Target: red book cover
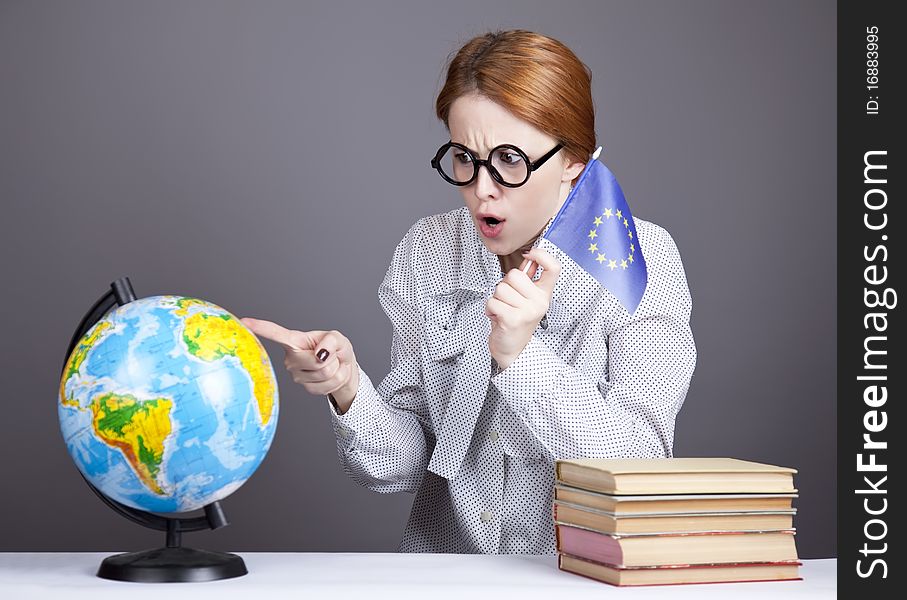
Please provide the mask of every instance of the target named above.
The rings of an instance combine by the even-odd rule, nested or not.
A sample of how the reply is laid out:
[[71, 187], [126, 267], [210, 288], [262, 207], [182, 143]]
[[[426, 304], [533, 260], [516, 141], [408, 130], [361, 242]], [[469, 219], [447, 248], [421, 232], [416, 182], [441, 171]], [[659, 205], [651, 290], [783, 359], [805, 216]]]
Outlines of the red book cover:
[[[655, 534], [641, 534], [615, 535], [559, 523], [556, 526], [557, 551], [606, 564], [624, 566], [719, 563], [724, 562], [766, 562], [797, 560], [793, 529], [762, 532], [738, 532], [734, 531]], [[634, 549], [630, 556], [626, 556], [622, 543]], [[657, 545], [651, 542], [657, 537]]]

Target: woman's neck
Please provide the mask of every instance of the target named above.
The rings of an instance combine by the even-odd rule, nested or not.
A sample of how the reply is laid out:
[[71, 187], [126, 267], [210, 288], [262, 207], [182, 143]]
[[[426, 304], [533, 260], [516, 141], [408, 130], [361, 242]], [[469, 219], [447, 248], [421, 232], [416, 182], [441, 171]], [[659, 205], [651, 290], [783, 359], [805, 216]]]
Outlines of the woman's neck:
[[498, 256], [501, 266], [502, 274], [505, 274], [515, 268], [519, 268], [524, 259], [522, 255], [523, 249], [521, 249], [509, 255], [500, 255]]
[[550, 219], [532, 238], [511, 254], [507, 255], [498, 255], [499, 261], [501, 265], [502, 273], [505, 274], [511, 269], [520, 267], [524, 259], [522, 254], [529, 251], [534, 245], [544, 231], [550, 221]]

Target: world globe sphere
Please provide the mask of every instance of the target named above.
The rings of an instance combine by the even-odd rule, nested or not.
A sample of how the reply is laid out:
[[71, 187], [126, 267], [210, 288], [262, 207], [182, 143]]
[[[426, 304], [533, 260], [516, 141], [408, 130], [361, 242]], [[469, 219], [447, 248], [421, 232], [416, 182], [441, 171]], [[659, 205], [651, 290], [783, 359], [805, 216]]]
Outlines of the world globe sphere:
[[193, 511], [228, 496], [246, 482], [263, 460], [275, 436], [279, 407], [277, 381], [269, 358], [259, 339], [228, 311], [205, 300], [164, 294], [136, 300], [107, 312], [75, 345], [65, 365], [59, 389], [58, 412], [62, 435], [69, 454], [85, 478], [107, 497], [138, 510], [165, 513]]

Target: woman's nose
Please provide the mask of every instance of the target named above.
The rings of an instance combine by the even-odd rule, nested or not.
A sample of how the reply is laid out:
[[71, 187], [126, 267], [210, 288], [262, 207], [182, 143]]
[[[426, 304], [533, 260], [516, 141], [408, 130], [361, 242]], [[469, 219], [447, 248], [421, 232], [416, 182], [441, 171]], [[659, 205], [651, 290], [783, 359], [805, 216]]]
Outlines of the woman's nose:
[[498, 184], [492, 177], [486, 165], [479, 166], [475, 184], [475, 194], [477, 198], [482, 199], [490, 197], [499, 197], [500, 193], [500, 188]]

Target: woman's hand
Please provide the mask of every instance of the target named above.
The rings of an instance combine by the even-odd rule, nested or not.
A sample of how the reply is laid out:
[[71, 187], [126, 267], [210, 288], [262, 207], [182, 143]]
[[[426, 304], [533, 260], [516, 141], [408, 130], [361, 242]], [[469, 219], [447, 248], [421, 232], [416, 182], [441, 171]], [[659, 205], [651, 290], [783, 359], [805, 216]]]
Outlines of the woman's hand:
[[[538, 324], [549, 308], [555, 284], [560, 273], [561, 265], [556, 259], [543, 249], [534, 248], [524, 254], [525, 259], [520, 269], [511, 269], [497, 286], [494, 295], [488, 299], [485, 311], [492, 324], [492, 329], [489, 339], [489, 347], [491, 355], [502, 369], [508, 368], [529, 342]], [[534, 261], [545, 270], [537, 281], [533, 282], [531, 278], [535, 273], [534, 267], [528, 275], [522, 272], [529, 259]]]
[[284, 364], [296, 383], [301, 384], [311, 395], [333, 395], [341, 413], [346, 413], [354, 399], [359, 386], [359, 367], [350, 341], [338, 331], [302, 331], [290, 330], [270, 321], [250, 318], [241, 318], [241, 322], [258, 336], [274, 341], [282, 345], [286, 352]]

